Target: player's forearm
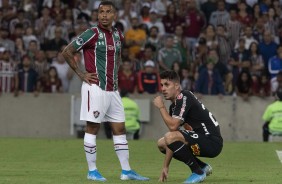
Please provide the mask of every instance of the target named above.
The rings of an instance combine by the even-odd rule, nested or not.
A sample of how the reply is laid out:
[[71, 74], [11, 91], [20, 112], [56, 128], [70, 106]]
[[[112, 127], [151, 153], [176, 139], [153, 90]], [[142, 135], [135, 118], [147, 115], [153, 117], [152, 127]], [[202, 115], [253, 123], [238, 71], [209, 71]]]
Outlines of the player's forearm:
[[168, 148], [166, 148], [166, 153], [163, 167], [165, 168], [169, 168], [169, 166], [173, 156], [173, 152]]
[[81, 77], [81, 76], [83, 73], [78, 66], [78, 65], [74, 58], [74, 53], [77, 51], [72, 47], [74, 46], [69, 45], [63, 50], [62, 54], [64, 58], [68, 64], [77, 75]]
[[174, 122], [174, 120], [168, 113], [165, 107], [163, 107], [159, 109], [162, 117], [166, 125], [169, 129], [171, 131], [176, 131], [178, 129], [179, 125], [178, 123]]

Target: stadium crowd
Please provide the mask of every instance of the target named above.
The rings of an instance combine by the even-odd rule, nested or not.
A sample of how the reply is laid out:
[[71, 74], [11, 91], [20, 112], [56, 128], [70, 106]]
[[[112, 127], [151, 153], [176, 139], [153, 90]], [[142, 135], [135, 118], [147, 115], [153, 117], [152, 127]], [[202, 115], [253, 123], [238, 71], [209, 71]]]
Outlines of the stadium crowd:
[[[277, 75], [282, 68], [282, 2], [277, 0], [141, 0], [113, 0], [119, 11], [114, 25], [123, 31], [125, 38], [122, 54], [122, 62], [119, 74], [119, 84], [120, 90], [126, 90], [132, 93], [145, 93], [152, 94], [160, 92], [159, 72], [169, 69], [175, 70], [180, 75], [182, 88], [190, 90], [200, 95], [231, 95], [235, 93], [247, 100], [251, 95], [263, 97], [270, 96], [275, 92], [278, 85]], [[97, 23], [99, 0], [10, 0], [0, 0], [0, 92], [19, 94], [25, 92], [67, 93], [80, 93], [81, 80], [76, 76], [62, 57], [61, 52], [68, 43], [89, 27]], [[83, 69], [83, 52], [76, 54], [75, 59]]]

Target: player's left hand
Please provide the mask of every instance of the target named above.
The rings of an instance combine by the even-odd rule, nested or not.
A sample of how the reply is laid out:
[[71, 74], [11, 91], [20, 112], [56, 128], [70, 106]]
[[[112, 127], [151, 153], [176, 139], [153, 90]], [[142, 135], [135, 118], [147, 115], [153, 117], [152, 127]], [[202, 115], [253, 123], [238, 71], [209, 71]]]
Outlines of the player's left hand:
[[163, 100], [161, 96], [158, 96], [154, 98], [153, 102], [156, 107], [160, 109], [161, 108], [165, 107]]
[[161, 174], [159, 178], [159, 182], [165, 182], [167, 180], [168, 176], [168, 170], [170, 170], [166, 167], [165, 166], [162, 170]]

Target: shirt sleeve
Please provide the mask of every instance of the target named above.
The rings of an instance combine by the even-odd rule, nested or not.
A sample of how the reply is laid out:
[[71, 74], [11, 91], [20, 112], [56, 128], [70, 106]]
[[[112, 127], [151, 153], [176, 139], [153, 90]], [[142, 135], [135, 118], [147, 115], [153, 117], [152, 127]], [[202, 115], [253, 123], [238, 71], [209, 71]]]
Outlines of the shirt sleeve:
[[81, 34], [75, 39], [72, 42], [73, 45], [77, 51], [78, 51], [85, 48], [94, 48], [95, 46], [96, 45], [92, 43], [95, 43], [97, 41], [98, 37], [98, 32], [96, 30], [90, 29], [88, 29]]
[[265, 122], [269, 122], [272, 118], [272, 115], [271, 108], [268, 106], [265, 111], [262, 118]]

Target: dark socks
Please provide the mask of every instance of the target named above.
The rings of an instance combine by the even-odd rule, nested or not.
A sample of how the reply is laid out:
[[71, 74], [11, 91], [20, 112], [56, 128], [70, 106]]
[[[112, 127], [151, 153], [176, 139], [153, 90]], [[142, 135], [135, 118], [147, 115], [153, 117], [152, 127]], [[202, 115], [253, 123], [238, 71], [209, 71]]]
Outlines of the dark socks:
[[207, 164], [202, 161], [196, 157], [195, 158], [195, 159], [200, 167], [203, 168], [207, 165]]
[[269, 140], [269, 134], [270, 136], [269, 127], [268, 129], [269, 125], [269, 122], [266, 122], [263, 126], [263, 140], [264, 142], [268, 142]]
[[200, 175], [204, 173], [203, 172], [200, 167], [194, 156], [191, 151], [188, 147], [187, 145], [180, 141], [175, 141], [177, 142], [174, 142], [169, 145], [168, 146], [169, 149], [173, 151], [173, 157], [178, 160], [183, 162], [190, 167], [190, 168], [193, 173], [200, 174]]

